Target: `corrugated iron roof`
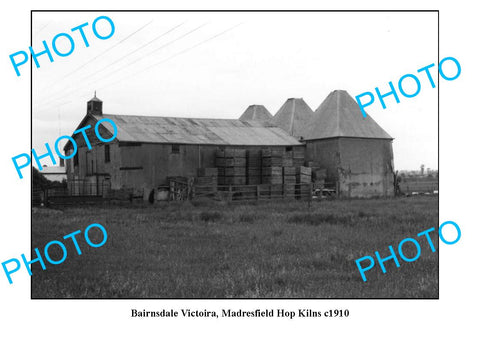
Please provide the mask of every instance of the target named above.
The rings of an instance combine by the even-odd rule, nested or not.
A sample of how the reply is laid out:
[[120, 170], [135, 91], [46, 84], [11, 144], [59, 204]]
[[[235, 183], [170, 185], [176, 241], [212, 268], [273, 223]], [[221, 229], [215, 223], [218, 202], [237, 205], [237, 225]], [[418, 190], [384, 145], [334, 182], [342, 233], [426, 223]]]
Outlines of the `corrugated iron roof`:
[[238, 120], [245, 121], [270, 121], [273, 117], [269, 111], [262, 105], [250, 105], [241, 116]]
[[321, 139], [337, 137], [354, 137], [365, 138], [394, 139], [368, 115], [364, 118], [357, 102], [344, 90], [335, 90], [329, 94], [315, 112], [307, 134], [304, 139]]
[[[182, 144], [236, 145], [300, 145], [297, 139], [289, 135], [281, 129], [260, 121], [243, 121], [232, 119], [208, 119], [142, 116], [102, 114], [104, 115], [92, 115], [97, 121], [103, 118], [108, 118], [115, 122], [118, 130], [117, 137], [118, 141], [155, 143]], [[112, 133], [114, 128], [109, 124], [101, 124]]]
[[313, 112], [311, 108], [307, 105], [303, 98], [289, 98], [282, 106], [278, 111], [273, 118], [273, 122], [279, 127], [293, 136], [298, 137], [306, 136], [305, 135], [308, 129], [308, 125], [313, 116]]

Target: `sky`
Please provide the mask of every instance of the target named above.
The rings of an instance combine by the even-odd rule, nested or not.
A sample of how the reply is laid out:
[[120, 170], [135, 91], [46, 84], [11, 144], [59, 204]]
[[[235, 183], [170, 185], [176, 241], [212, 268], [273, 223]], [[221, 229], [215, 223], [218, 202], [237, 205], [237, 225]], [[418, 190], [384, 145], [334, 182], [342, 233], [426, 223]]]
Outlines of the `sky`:
[[[418, 75], [422, 86], [419, 94], [411, 99], [400, 96], [400, 103], [396, 103], [392, 96], [385, 98], [387, 108], [383, 109], [378, 100], [366, 109], [369, 115], [393, 137], [394, 162], [397, 170], [419, 169], [422, 163], [427, 168], [438, 169], [438, 86], [432, 89], [425, 75], [416, 73], [419, 68], [435, 63], [432, 73], [437, 85], [437, 13], [429, 12], [348, 12], [246, 13], [86, 12], [34, 12], [32, 25], [33, 51], [42, 51], [44, 39], [51, 48], [53, 37], [59, 33], [69, 33], [76, 44], [70, 56], [60, 57], [53, 53], [54, 63], [45, 55], [39, 56], [40, 69], [33, 66], [32, 86], [33, 108], [33, 147], [40, 153], [48, 142], [52, 147], [59, 136], [71, 135], [86, 113], [86, 103], [95, 93], [103, 102], [103, 113], [114, 114], [237, 119], [250, 104], [262, 104], [274, 115], [288, 98], [301, 97], [314, 111], [332, 90], [345, 89], [352, 97], [379, 87], [381, 93], [389, 92], [388, 81], [396, 85], [403, 75], [409, 73]], [[111, 38], [104, 40], [96, 38], [92, 31], [92, 22], [102, 14], [111, 18], [116, 30]], [[106, 20], [99, 20], [96, 28], [101, 35], [109, 34], [110, 28]], [[70, 30], [86, 22], [84, 32], [90, 46], [86, 47], [79, 33]], [[64, 52], [71, 47], [65, 37], [57, 39], [57, 49]], [[405, 82], [405, 90], [412, 92], [412, 83]]]

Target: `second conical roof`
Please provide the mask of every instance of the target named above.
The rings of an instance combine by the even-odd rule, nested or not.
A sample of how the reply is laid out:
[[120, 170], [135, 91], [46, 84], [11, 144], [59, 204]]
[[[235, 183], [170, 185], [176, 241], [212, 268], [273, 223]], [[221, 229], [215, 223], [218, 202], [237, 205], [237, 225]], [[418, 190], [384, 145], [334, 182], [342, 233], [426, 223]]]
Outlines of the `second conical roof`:
[[282, 106], [278, 111], [273, 118], [273, 122], [278, 126], [293, 136], [298, 137], [303, 137], [307, 132], [308, 127], [309, 123], [313, 116], [313, 112], [311, 108], [307, 105], [303, 98], [289, 98]]

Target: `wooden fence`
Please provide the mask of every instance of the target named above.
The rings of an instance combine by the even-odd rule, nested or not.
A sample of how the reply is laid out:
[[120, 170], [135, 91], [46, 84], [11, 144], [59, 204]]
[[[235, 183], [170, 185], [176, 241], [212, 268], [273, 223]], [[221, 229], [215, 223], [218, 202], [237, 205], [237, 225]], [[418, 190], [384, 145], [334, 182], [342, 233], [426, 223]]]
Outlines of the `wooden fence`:
[[270, 184], [248, 185], [229, 185], [207, 186], [194, 185], [191, 189], [190, 195], [186, 195], [191, 199], [208, 198], [215, 200], [228, 201], [248, 201], [259, 200], [282, 199], [292, 199], [311, 200], [313, 187], [312, 183], [306, 183], [302, 184]]
[[439, 184], [438, 180], [430, 181], [417, 181], [413, 180], [407, 181], [409, 180], [403, 181], [399, 183], [400, 189], [403, 194], [422, 193], [431, 193], [438, 192], [439, 188]]

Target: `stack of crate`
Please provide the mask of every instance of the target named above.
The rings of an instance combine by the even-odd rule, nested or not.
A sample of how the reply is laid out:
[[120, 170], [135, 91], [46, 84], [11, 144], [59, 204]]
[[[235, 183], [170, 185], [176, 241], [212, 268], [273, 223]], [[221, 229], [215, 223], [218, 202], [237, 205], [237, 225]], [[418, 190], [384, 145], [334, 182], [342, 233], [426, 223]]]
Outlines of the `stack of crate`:
[[267, 167], [263, 167], [262, 170], [262, 183], [265, 184], [280, 184], [280, 186], [283, 182], [282, 176], [283, 176], [282, 166], [269, 166]]
[[283, 155], [282, 163], [283, 171], [283, 197], [294, 197], [295, 195], [296, 171], [293, 165], [293, 151], [286, 151]]
[[282, 186], [283, 188], [283, 157], [284, 153], [283, 150], [277, 149], [262, 149], [262, 184], [268, 184], [270, 189], [270, 197], [281, 197], [283, 194]]
[[296, 176], [296, 168], [292, 166], [287, 166], [283, 167], [283, 180], [284, 196], [287, 197], [293, 197], [295, 196]]
[[311, 178], [312, 170], [310, 167], [300, 166], [301, 167], [296, 167], [296, 175], [297, 183], [311, 183]]
[[218, 150], [216, 154], [216, 165], [219, 170], [219, 179], [221, 178], [220, 173], [223, 175], [220, 181], [225, 185], [245, 185], [247, 173], [246, 172], [246, 150], [244, 149], [229, 148], [224, 150]]
[[285, 167], [290, 167], [294, 166], [293, 163], [293, 151], [286, 151], [283, 153], [282, 162], [282, 166]]
[[298, 167], [303, 166], [305, 163], [305, 147], [303, 146], [297, 146], [299, 147], [294, 147], [292, 151], [293, 155], [293, 166]]
[[205, 194], [215, 192], [217, 191], [218, 177], [218, 168], [197, 168], [197, 177], [195, 178], [196, 192], [198, 194]]
[[267, 184], [282, 184], [283, 150], [271, 149], [262, 149], [262, 183]]
[[262, 176], [262, 157], [261, 150], [249, 150], [247, 153], [247, 183], [250, 185], [256, 185], [261, 184]]
[[307, 198], [311, 193], [311, 174], [312, 172], [310, 167], [300, 166], [301, 167], [296, 167], [296, 178], [298, 185], [297, 183], [296, 194], [297, 198]]

